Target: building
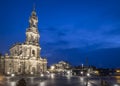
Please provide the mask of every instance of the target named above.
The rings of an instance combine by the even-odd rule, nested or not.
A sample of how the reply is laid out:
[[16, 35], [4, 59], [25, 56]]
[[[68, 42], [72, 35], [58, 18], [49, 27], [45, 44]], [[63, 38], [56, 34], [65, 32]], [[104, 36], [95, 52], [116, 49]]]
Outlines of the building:
[[71, 71], [71, 66], [68, 62], [62, 61], [58, 62], [57, 64], [53, 64], [50, 68], [51, 73], [52, 72], [61, 73], [68, 73], [66, 72]]
[[99, 75], [99, 72], [95, 66], [89, 66], [91, 65], [87, 66], [82, 64], [83, 65], [75, 66], [74, 66], [72, 70], [73, 74], [73, 75], [86, 76], [87, 74], [94, 75]]
[[[10, 55], [6, 54], [4, 58], [4, 62], [2, 57], [1, 63], [2, 61], [2, 65], [4, 65], [4, 73], [5, 74], [9, 74], [7, 75], [14, 74], [18, 74], [16, 75], [23, 74], [39, 74], [45, 72], [46, 72], [47, 68], [47, 60], [42, 58], [40, 55], [41, 49], [40, 44], [39, 46], [39, 41], [40, 35], [38, 29], [38, 18], [35, 10], [34, 8], [29, 19], [29, 26], [26, 31], [26, 39], [24, 43], [18, 43], [14, 45], [10, 48]], [[3, 66], [1, 67], [2, 68], [3, 68]], [[3, 70], [3, 69], [0, 69], [2, 70]]]
[[0, 74], [3, 74], [4, 72], [4, 56], [0, 55]]

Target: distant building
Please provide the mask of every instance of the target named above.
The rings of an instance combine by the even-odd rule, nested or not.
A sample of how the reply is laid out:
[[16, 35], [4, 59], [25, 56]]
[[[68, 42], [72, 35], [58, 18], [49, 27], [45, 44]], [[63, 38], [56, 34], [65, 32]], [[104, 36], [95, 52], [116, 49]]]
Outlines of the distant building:
[[37, 17], [35, 9], [34, 8], [29, 19], [29, 26], [26, 31], [26, 39], [24, 43], [18, 43], [14, 45], [10, 48], [10, 55], [6, 54], [4, 58], [1, 57], [0, 63], [1, 69], [2, 71], [3, 69], [4, 74], [12, 74], [14, 73], [19, 75], [20, 74], [37, 74], [41, 73], [46, 72], [47, 68], [47, 59], [44, 59], [40, 56], [41, 48], [39, 44], [39, 40], [40, 36], [38, 29], [38, 17]]
[[5, 67], [4, 62], [4, 56], [1, 56], [0, 54], [0, 73], [3, 74], [4, 72], [4, 65]]
[[118, 68], [114, 70], [114, 75], [120, 76], [120, 68]]
[[110, 76], [115, 75], [115, 73], [118, 73], [114, 70], [116, 69], [106, 68], [99, 68], [98, 71], [99, 71], [99, 75], [104, 76], [109, 76], [112, 75]]
[[89, 73], [91, 75], [99, 75], [99, 71], [95, 68], [97, 67], [92, 66], [88, 66], [80, 65], [81, 66], [77, 66], [73, 67], [72, 71], [74, 76], [75, 75], [85, 76]]
[[50, 68], [50, 71], [55, 72], [65, 72], [69, 70], [71, 70], [71, 66], [68, 62], [62, 61], [58, 62], [57, 64], [53, 64]]

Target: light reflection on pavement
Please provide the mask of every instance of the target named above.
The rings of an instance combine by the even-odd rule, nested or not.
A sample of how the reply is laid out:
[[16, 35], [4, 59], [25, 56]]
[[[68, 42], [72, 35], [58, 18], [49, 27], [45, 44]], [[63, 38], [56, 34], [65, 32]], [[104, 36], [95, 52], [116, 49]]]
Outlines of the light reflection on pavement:
[[[59, 76], [51, 75], [53, 76], [43, 77], [24, 77], [27, 83], [27, 86], [85, 86], [87, 82], [86, 81], [86, 77], [74, 76]], [[18, 76], [16, 77], [6, 77], [2, 80], [1, 78], [0, 81], [0, 86], [16, 86], [16, 83], [19, 82], [17, 81], [23, 77], [18, 77]], [[100, 78], [96, 77], [90, 77], [92, 78], [88, 78], [88, 86], [101, 86], [100, 83]], [[120, 77], [104, 78], [103, 76], [103, 79], [109, 81], [111, 85], [109, 86], [114, 86], [114, 84], [118, 83], [120, 84], [118, 81], [120, 81]], [[119, 84], [118, 86], [120, 86]]]

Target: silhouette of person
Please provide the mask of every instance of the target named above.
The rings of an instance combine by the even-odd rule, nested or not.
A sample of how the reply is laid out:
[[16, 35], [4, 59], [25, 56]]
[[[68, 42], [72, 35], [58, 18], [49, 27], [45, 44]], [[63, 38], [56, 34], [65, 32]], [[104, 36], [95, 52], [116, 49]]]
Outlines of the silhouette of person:
[[25, 79], [23, 78], [19, 80], [16, 86], [27, 86], [26, 83]]

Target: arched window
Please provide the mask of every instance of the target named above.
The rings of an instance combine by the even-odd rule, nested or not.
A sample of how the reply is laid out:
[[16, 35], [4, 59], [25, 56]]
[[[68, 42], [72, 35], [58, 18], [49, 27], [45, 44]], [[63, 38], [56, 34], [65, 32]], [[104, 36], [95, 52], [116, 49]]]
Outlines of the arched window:
[[34, 57], [35, 55], [35, 50], [32, 50], [32, 53]]

